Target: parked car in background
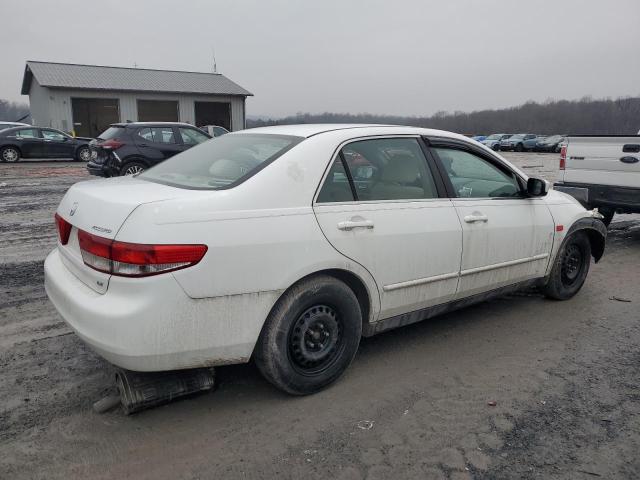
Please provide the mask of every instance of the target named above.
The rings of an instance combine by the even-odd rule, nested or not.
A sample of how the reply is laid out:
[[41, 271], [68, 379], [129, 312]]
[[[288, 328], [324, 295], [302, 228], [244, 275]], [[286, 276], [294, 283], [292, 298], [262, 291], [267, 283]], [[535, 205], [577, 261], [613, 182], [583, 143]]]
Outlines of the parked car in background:
[[204, 126], [198, 127], [205, 132], [213, 138], [216, 137], [229, 133], [229, 131], [225, 128], [221, 126], [211, 125], [206, 125]]
[[29, 124], [17, 122], [12, 122], [0, 121], [0, 130], [4, 130], [4, 129], [22, 126], [29, 126]]
[[536, 142], [534, 150], [541, 152], [552, 152], [559, 153], [562, 145], [565, 140], [565, 136], [559, 135], [553, 135], [543, 138], [539, 137]]
[[538, 141], [544, 140], [547, 136], [540, 136], [536, 135], [532, 138], [526, 139], [523, 142], [523, 151], [534, 151], [536, 147]]
[[500, 150], [507, 151], [525, 151], [525, 141], [534, 139], [537, 137], [535, 134], [531, 134], [520, 133], [511, 136], [507, 139], [500, 141]]
[[141, 172], [173, 156], [210, 139], [208, 134], [190, 124], [165, 122], [131, 122], [113, 124], [90, 144], [91, 152], [91, 159], [87, 165], [88, 172], [93, 175], [107, 177], [136, 174]]
[[615, 213], [640, 213], [640, 135], [636, 136], [567, 136], [567, 145], [562, 147], [560, 159], [560, 174], [558, 182], [554, 185], [555, 189], [572, 195], [586, 208], [598, 208], [604, 219], [606, 226], [610, 223]]
[[509, 134], [497, 133], [499, 134], [493, 134], [485, 138], [481, 143], [494, 150], [499, 150], [501, 141], [509, 138], [513, 135]]
[[78, 335], [108, 361], [133, 371], [158, 371], [247, 362], [252, 358], [266, 379], [289, 394], [314, 394], [339, 378], [355, 356], [362, 336], [370, 336], [527, 286], [539, 286], [547, 297], [560, 300], [572, 298], [585, 283], [592, 257], [598, 262], [604, 252], [606, 229], [596, 212], [588, 212], [570, 196], [550, 189], [547, 181], [529, 176], [493, 152], [461, 135], [412, 127], [364, 125], [293, 125], [252, 129], [228, 134], [182, 153], [137, 176], [75, 184], [67, 191], [56, 212], [60, 240], [45, 261], [45, 289], [53, 304]]
[[90, 138], [73, 137], [63, 132], [50, 128], [27, 126], [0, 130], [0, 160], [4, 162], [16, 162], [22, 158], [73, 159], [79, 161], [89, 161], [91, 154], [89, 146]]
[[476, 141], [481, 142], [487, 138], [487, 136], [483, 135], [476, 135], [478, 136], [473, 136], [472, 139]]

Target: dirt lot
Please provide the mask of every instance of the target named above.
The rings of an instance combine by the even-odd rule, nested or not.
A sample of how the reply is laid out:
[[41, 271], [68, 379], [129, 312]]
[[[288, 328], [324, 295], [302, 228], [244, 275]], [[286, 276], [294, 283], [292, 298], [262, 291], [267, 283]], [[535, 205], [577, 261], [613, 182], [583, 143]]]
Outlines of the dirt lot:
[[[53, 211], [68, 186], [86, 178], [83, 166], [75, 163], [27, 162], [14, 165], [0, 164], [0, 479], [133, 478], [137, 479], [214, 478], [425, 478], [429, 479], [566, 478], [638, 478], [640, 474], [640, 286], [640, 219], [623, 215], [612, 227], [605, 259], [593, 268], [581, 294], [568, 302], [551, 302], [532, 292], [513, 295], [363, 341], [355, 362], [338, 384], [312, 397], [292, 398], [280, 393], [263, 381], [253, 365], [220, 368], [218, 391], [125, 418], [119, 410], [102, 415], [92, 413], [91, 404], [113, 389], [113, 369], [85, 347], [68, 328], [49, 303], [44, 292], [42, 261], [54, 244]], [[557, 155], [507, 154], [518, 165], [552, 180], [556, 177]]]

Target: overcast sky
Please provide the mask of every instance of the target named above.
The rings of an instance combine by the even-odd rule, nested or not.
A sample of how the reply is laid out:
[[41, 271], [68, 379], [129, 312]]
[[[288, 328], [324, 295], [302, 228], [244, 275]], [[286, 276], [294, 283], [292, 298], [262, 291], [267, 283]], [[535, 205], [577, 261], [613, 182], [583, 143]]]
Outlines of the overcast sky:
[[428, 115], [440, 110], [463, 111], [518, 105], [528, 100], [578, 99], [586, 95], [598, 97], [640, 96], [640, 0], [372, 0], [288, 0], [116, 1], [108, 0], [0, 1], [2, 67], [0, 71], [0, 98], [27, 101], [19, 92], [26, 59], [36, 60], [122, 66], [211, 72], [213, 46], [216, 52], [218, 70], [256, 95], [248, 102], [248, 115], [282, 116], [299, 112], [362, 112], [407, 115]]

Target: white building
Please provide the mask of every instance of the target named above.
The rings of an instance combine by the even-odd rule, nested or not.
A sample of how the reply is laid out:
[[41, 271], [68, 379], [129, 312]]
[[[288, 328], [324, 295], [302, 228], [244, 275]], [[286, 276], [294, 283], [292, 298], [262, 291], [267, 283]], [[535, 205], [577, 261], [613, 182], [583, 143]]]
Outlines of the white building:
[[222, 74], [112, 67], [27, 61], [22, 86], [22, 95], [29, 95], [31, 115], [34, 125], [52, 127], [81, 136], [96, 137], [112, 123], [131, 121], [179, 121], [197, 125], [219, 125], [231, 130], [243, 129], [245, 125], [245, 97], [253, 95]]

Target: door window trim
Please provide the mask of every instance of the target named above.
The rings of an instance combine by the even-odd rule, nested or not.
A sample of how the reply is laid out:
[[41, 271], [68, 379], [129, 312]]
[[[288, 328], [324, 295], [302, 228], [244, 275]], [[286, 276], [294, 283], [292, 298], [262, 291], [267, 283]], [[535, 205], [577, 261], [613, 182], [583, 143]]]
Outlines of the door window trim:
[[[464, 141], [443, 137], [425, 136], [423, 139], [427, 145], [435, 164], [446, 187], [448, 198], [467, 201], [471, 200], [475, 201], [480, 200], [515, 200], [532, 199], [526, 193], [527, 179], [523, 177], [520, 173], [513, 169], [501, 159], [491, 154], [476, 146]], [[448, 148], [455, 150], [464, 151], [485, 160], [493, 166], [504, 172], [510, 173], [514, 175], [519, 185], [521, 195], [517, 197], [459, 197], [450, 180], [447, 172], [434, 149], [439, 147]]]
[[[312, 205], [317, 206], [352, 205], [367, 205], [385, 203], [408, 203], [440, 201], [448, 198], [448, 193], [445, 185], [440, 177], [441, 173], [435, 164], [434, 159], [425, 144], [424, 137], [418, 134], [389, 134], [387, 135], [376, 135], [356, 137], [341, 142], [332, 154], [314, 194]], [[425, 159], [427, 170], [431, 174], [435, 184], [438, 196], [433, 198], [378, 200], [358, 200], [356, 189], [349, 169], [342, 153], [343, 148], [352, 143], [366, 140], [387, 139], [405, 139], [410, 138], [416, 139]], [[334, 163], [339, 158], [345, 169], [354, 200], [331, 202], [318, 202], [317, 199]]]

